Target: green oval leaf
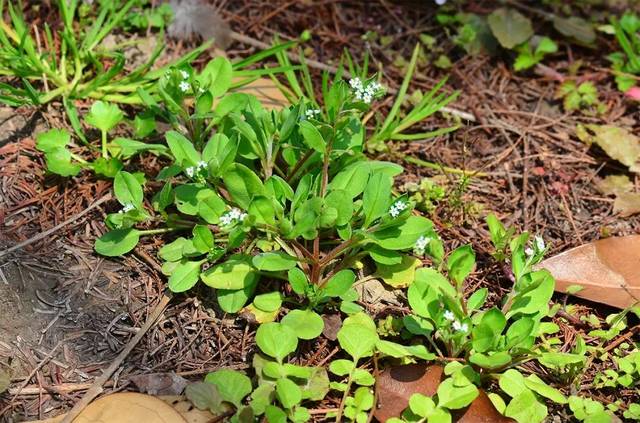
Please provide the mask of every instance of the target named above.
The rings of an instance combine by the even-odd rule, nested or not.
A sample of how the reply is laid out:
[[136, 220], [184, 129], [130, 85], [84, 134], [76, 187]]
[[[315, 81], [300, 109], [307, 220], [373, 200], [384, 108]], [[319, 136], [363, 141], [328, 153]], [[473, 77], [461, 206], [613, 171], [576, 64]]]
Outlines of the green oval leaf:
[[321, 316], [311, 310], [292, 310], [287, 315], [282, 318], [281, 323], [293, 329], [297, 336], [301, 339], [308, 340], [316, 338], [321, 334], [324, 328], [324, 322]]
[[260, 253], [252, 258], [252, 263], [255, 268], [262, 271], [283, 271], [291, 269], [297, 265], [297, 259], [283, 252], [276, 251], [272, 252]]
[[139, 241], [140, 235], [140, 231], [130, 228], [125, 229], [118, 229], [108, 232], [98, 239], [96, 240], [94, 248], [95, 248], [96, 252], [102, 255], [112, 257], [120, 256], [134, 249]]
[[270, 323], [262, 324], [258, 329], [256, 333], [256, 342], [259, 348], [266, 354], [274, 358], [280, 362], [289, 354], [295, 351], [298, 343], [298, 339], [293, 329], [280, 323], [272, 322]]

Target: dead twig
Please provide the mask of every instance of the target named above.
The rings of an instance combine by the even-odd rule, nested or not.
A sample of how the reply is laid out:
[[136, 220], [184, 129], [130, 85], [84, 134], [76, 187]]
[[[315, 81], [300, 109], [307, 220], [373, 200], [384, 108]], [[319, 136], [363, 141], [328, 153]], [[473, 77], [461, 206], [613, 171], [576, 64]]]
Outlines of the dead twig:
[[59, 224], [37, 235], [18, 244], [3, 251], [0, 251], [0, 257], [7, 255], [14, 251], [18, 250], [43, 239], [54, 233], [63, 227], [71, 223], [72, 223], [100, 205], [111, 199], [111, 194], [107, 194], [92, 204], [92, 205]]

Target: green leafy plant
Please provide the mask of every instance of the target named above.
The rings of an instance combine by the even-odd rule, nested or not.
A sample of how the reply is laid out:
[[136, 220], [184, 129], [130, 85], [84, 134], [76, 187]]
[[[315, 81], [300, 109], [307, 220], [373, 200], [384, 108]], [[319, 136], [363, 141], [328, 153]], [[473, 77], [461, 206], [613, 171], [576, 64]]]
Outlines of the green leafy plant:
[[[505, 229], [495, 217], [488, 218], [492, 241], [496, 242], [497, 257], [503, 258], [508, 247], [515, 282], [513, 288], [507, 295], [501, 308], [482, 309], [487, 295], [487, 289], [476, 290], [468, 299], [463, 298], [463, 282], [474, 269], [475, 255], [469, 246], [459, 247], [448, 255], [445, 260], [440, 259], [438, 268], [423, 268], [416, 271], [415, 281], [408, 288], [408, 299], [412, 312], [403, 318], [406, 330], [416, 336], [425, 338], [439, 357], [460, 360], [451, 362], [445, 367], [446, 379], [440, 384], [436, 396], [418, 405], [417, 399], [403, 415], [404, 421], [450, 421], [450, 411], [467, 406], [476, 398], [480, 387], [487, 389], [492, 381], [497, 381], [501, 391], [497, 393], [488, 394], [498, 411], [520, 422], [532, 421], [541, 422], [546, 416], [548, 411], [543, 399], [549, 399], [560, 404], [566, 404], [567, 400], [561, 392], [547, 384], [534, 374], [525, 377], [517, 367], [530, 360], [539, 360], [544, 354], [536, 345], [536, 338], [549, 330], [548, 323], [542, 321], [550, 312], [548, 304], [553, 292], [554, 281], [545, 270], [533, 270], [533, 266], [541, 260], [546, 248], [541, 238], [535, 238], [531, 244], [527, 232], [513, 238], [513, 231]], [[446, 270], [447, 277], [440, 273]]]
[[518, 54], [514, 63], [514, 69], [517, 71], [528, 69], [541, 62], [547, 54], [549, 54], [557, 52], [557, 45], [554, 41], [547, 37], [543, 37], [536, 40], [537, 42], [534, 47], [531, 45], [535, 42], [533, 40], [525, 42], [516, 48]]
[[[125, 58], [123, 52], [103, 50], [102, 42], [117, 26], [121, 25], [129, 12], [138, 0], [100, 2], [97, 13], [90, 26], [85, 29], [78, 23], [79, 1], [56, 0], [57, 9], [62, 21], [62, 27], [55, 34], [46, 23], [41, 35], [38, 28], [33, 29], [13, 2], [6, 3], [2, 0], [0, 4], [0, 13], [8, 12], [10, 20], [0, 22], [0, 74], [15, 78], [14, 84], [0, 83], [0, 101], [11, 106], [26, 104], [45, 104], [57, 98], [64, 98], [67, 109], [74, 109], [70, 99], [96, 98], [111, 102], [141, 104], [141, 99], [136, 90], [141, 87], [153, 92], [158, 80], [170, 66], [180, 66], [194, 60], [209, 45], [205, 44], [168, 65], [151, 71], [151, 68], [162, 51], [162, 43], [158, 43], [158, 47], [151, 55], [148, 61], [130, 72], [125, 71]], [[56, 50], [56, 39], [61, 41], [60, 49]]]
[[606, 105], [598, 100], [598, 93], [597, 89], [593, 83], [588, 81], [578, 84], [573, 80], [567, 80], [561, 84], [555, 97], [563, 99], [563, 106], [566, 111], [573, 111], [580, 110], [587, 113], [590, 111], [600, 114], [606, 112]]
[[[205, 92], [194, 99], [196, 116], [180, 111], [184, 96], [181, 86], [198, 91], [198, 78], [208, 74], [206, 67], [202, 74], [190, 80], [170, 81], [160, 91], [167, 104], [167, 111], [175, 110], [182, 122], [190, 126], [184, 133], [169, 131], [165, 136], [173, 162], [157, 175], [166, 185], [154, 196], [155, 221], [164, 220], [162, 228], [140, 231], [132, 226], [152, 220], [142, 212], [139, 202], [132, 203], [129, 191], [115, 191], [116, 197], [125, 209], [106, 218], [112, 231], [96, 242], [96, 250], [103, 255], [118, 256], [133, 248], [140, 235], [178, 231], [190, 232], [190, 237], [178, 237], [159, 251], [171, 290], [178, 292], [190, 289], [198, 280], [215, 289], [219, 304], [226, 312], [238, 312], [258, 292], [251, 306], [263, 321], [273, 320], [283, 301], [293, 301], [257, 287], [259, 280], [289, 281], [293, 294], [306, 300], [310, 311], [337, 302], [345, 312], [357, 312], [362, 308], [353, 302], [358, 297], [352, 287], [356, 277], [353, 269], [363, 257], [371, 257], [384, 263], [402, 263], [404, 251], [410, 251], [421, 236], [432, 233], [431, 221], [411, 214], [412, 205], [405, 197], [395, 198], [392, 194], [393, 177], [402, 171], [397, 164], [364, 160], [364, 130], [360, 121], [361, 113], [367, 109], [368, 92], [378, 96], [377, 88], [370, 90], [370, 80], [355, 88], [338, 79], [323, 88], [325, 110], [321, 111], [304, 101], [278, 112], [265, 110], [250, 94], [236, 93], [224, 96], [207, 116], [209, 123], [199, 122], [198, 104], [205, 101], [211, 108], [212, 97]], [[135, 186], [134, 178], [122, 171], [120, 176]], [[225, 84], [217, 83], [219, 95], [224, 94]]]
[[616, 52], [609, 55], [608, 58], [612, 63], [612, 67], [616, 74], [616, 82], [619, 90], [626, 91], [637, 83], [637, 79], [634, 75], [640, 75], [640, 36], [638, 32], [640, 29], [640, 19], [634, 12], [627, 12], [619, 19], [614, 17], [610, 19], [614, 30], [616, 38], [622, 50], [621, 52]]

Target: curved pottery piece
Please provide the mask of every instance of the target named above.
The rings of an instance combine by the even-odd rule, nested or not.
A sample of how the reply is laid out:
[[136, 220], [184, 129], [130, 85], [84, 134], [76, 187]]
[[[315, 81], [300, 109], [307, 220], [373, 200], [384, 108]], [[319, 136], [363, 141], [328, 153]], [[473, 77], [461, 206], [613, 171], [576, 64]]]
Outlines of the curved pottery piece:
[[564, 293], [570, 285], [581, 285], [583, 289], [574, 294], [580, 298], [621, 308], [632, 306], [640, 300], [640, 234], [621, 237], [612, 237], [596, 241], [568, 250], [541, 262], [537, 267], [549, 270], [556, 280], [556, 291]]

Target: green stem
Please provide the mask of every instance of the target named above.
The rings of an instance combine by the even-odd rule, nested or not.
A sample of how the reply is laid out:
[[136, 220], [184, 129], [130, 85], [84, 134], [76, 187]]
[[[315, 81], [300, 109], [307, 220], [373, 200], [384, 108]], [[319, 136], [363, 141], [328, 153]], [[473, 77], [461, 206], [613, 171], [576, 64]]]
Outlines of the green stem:
[[161, 234], [171, 232], [177, 230], [177, 228], [157, 228], [159, 229], [140, 230], [138, 231], [139, 235], [148, 235]]
[[107, 132], [105, 131], [101, 131], [102, 154], [102, 156], [106, 159], [108, 159], [107, 140]]
[[[342, 398], [340, 404], [337, 414], [335, 422], [337, 423], [341, 423], [345, 404], [346, 400], [348, 397], [353, 381], [353, 374], [355, 369], [350, 372], [347, 384]], [[355, 360], [354, 358], [354, 367], [357, 362], [356, 358]]]
[[72, 158], [77, 161], [84, 165], [88, 165], [89, 163], [81, 157], [76, 154], [72, 153], [70, 153]]

